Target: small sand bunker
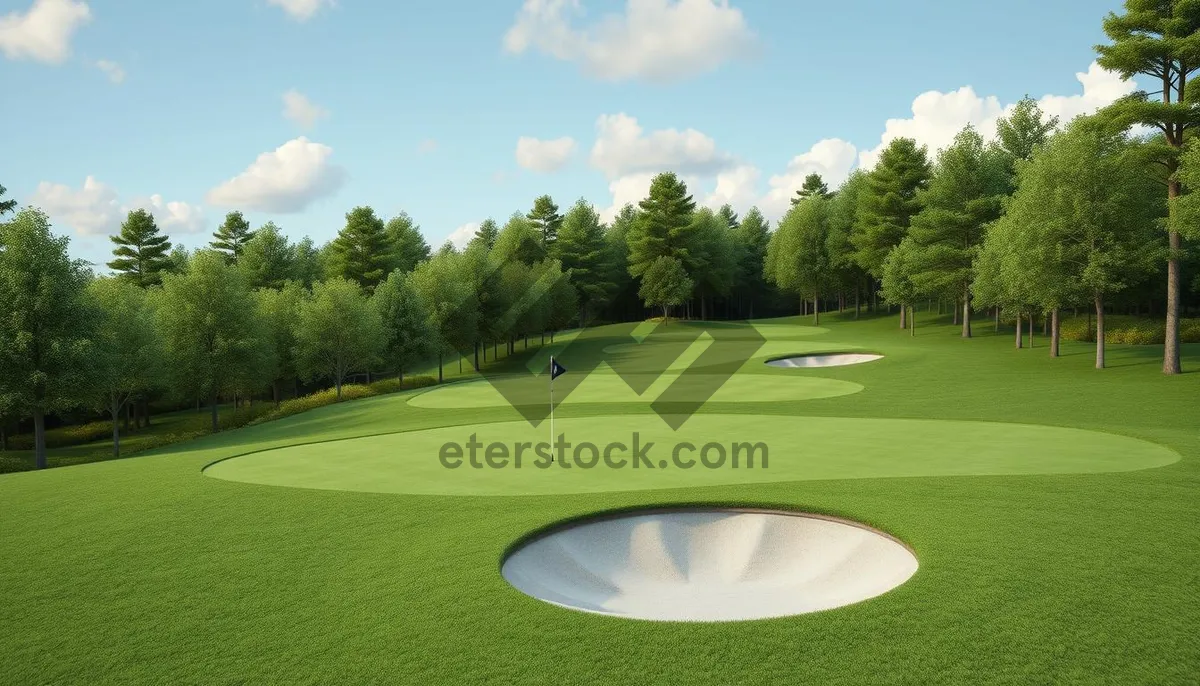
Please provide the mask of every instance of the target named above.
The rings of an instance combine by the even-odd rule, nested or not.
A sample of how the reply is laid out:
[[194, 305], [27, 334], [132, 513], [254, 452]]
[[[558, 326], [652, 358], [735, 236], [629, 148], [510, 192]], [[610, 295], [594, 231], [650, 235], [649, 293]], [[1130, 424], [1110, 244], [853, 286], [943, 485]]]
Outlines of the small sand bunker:
[[801, 355], [777, 359], [769, 360], [765, 363], [770, 366], [789, 368], [809, 368], [843, 366], [864, 363], [882, 359], [883, 355], [863, 353], [826, 353]]
[[878, 596], [902, 584], [916, 572], [919, 563], [910, 549], [890, 536], [849, 521], [808, 514], [730, 509], [676, 509], [637, 512], [597, 518], [550, 531], [521, 546], [503, 562], [501, 573], [518, 590], [546, 602], [581, 611], [645, 620], [707, 622], [748, 620], [802, 614], [844, 606]]

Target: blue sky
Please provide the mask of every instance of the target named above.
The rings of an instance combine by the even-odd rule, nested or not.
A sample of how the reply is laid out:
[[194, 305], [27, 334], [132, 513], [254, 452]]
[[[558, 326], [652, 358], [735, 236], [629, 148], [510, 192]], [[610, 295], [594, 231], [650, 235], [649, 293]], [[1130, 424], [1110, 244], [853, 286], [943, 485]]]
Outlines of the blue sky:
[[[776, 217], [806, 172], [819, 170], [835, 184], [891, 136], [911, 135], [936, 150], [969, 121], [986, 132], [1003, 110], [1027, 92], [1067, 118], [1105, 104], [1134, 86], [1091, 66], [1103, 16], [1120, 2], [1059, 0], [951, 3], [943, 0], [810, 2], [806, 0], [494, 0], [476, 2], [328, 0], [211, 0], [195, 3], [136, 0], [0, 0], [0, 81], [6, 85], [0, 181], [15, 199], [45, 208], [81, 258], [107, 260], [108, 239], [129, 207], [147, 206], [177, 243], [204, 244], [229, 209], [243, 209], [255, 225], [272, 219], [294, 238], [331, 239], [353, 206], [370, 205], [387, 218], [404, 209], [415, 218], [434, 247], [489, 215], [501, 220], [548, 192], [564, 207], [583, 196], [604, 213], [642, 195], [652, 172], [670, 169], [683, 175], [702, 204], [733, 203], [741, 212], [755, 203]], [[291, 90], [293, 109], [285, 114], [285, 94]]]

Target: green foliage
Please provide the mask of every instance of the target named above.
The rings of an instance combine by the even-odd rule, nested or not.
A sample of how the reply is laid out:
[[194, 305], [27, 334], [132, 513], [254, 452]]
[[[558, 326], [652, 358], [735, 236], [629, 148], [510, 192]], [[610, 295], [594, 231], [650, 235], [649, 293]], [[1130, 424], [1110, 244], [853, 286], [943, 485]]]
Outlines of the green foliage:
[[398, 269], [405, 273], [412, 271], [417, 264], [430, 258], [431, 250], [419, 227], [407, 213], [402, 212], [387, 223], [385, 229], [388, 239], [394, 250], [394, 259], [391, 265], [392, 270]]
[[312, 297], [300, 302], [296, 325], [296, 364], [301, 374], [307, 379], [328, 378], [333, 382], [340, 398], [343, 381], [351, 371], [370, 369], [373, 365], [378, 364], [385, 340], [383, 323], [379, 313], [356, 282], [336, 278], [313, 285]]
[[220, 393], [236, 389], [252, 374], [268, 345], [256, 314], [255, 303], [242, 272], [227, 263], [227, 256], [214, 250], [199, 250], [193, 256], [186, 274], [164, 274], [162, 290], [154, 294], [159, 326], [175, 388], [183, 397], [206, 397], [213, 403]]
[[749, 305], [748, 316], [753, 316], [753, 305], [763, 300], [768, 292], [767, 282], [764, 277], [766, 255], [769, 238], [769, 223], [757, 207], [751, 207], [741, 221], [736, 230], [739, 263], [737, 276], [738, 294], [746, 297]]
[[250, 225], [240, 211], [234, 211], [227, 214], [223, 222], [214, 233], [211, 248], [221, 253], [230, 264], [236, 263], [240, 257], [246, 244], [254, 237], [255, 232], [250, 230]]
[[[52, 235], [48, 217], [38, 209], [27, 208], [18, 213], [11, 222], [0, 224], [0, 399], [0, 405], [31, 411], [39, 421], [45, 412], [77, 406], [85, 401], [90, 378], [89, 356], [94, 351], [90, 338], [96, 322], [96, 311], [84, 294], [89, 275], [83, 263], [68, 256], [68, 238]], [[45, 467], [45, 454], [41, 451], [36, 457], [38, 467]]]
[[719, 296], [729, 295], [737, 278], [740, 246], [737, 241], [737, 235], [729, 229], [727, 220], [707, 207], [694, 212], [687, 253], [692, 259], [693, 268], [690, 273], [698, 295], [702, 297], [714, 295]]
[[144, 209], [131, 210], [121, 226], [120, 233], [109, 238], [117, 246], [113, 251], [115, 258], [106, 265], [139, 287], [146, 288], [161, 283], [161, 273], [172, 269], [172, 259], [168, 252], [173, 248], [167, 236], [160, 234], [153, 216]]
[[[0, 200], [0, 216], [6, 214], [15, 212], [17, 207], [17, 201], [14, 199], [10, 199], [6, 200]], [[7, 193], [7, 189], [2, 185], [0, 185], [0, 199]]]
[[1056, 116], [1045, 118], [1041, 109], [1036, 100], [1025, 95], [1017, 104], [1009, 115], [998, 120], [996, 125], [997, 146], [1005, 163], [1009, 176], [1009, 194], [1015, 189], [1015, 168], [1017, 161], [1029, 161], [1038, 149], [1047, 142], [1049, 135], [1060, 125], [1060, 118]]
[[268, 410], [250, 422], [250, 426], [261, 424], [340, 402], [376, 396], [381, 394], [371, 387], [363, 384], [346, 384], [300, 397], [284, 400], [277, 407]]
[[333, 278], [340, 278], [355, 282], [369, 293], [383, 280], [396, 262], [395, 249], [383, 222], [370, 207], [360, 206], [345, 215], [346, 224], [330, 245], [329, 260], [326, 273]]
[[1200, 145], [1195, 138], [1187, 143], [1181, 156], [1177, 176], [1186, 192], [1180, 196], [1170, 201], [1174, 206], [1171, 215], [1171, 227], [1187, 240], [1200, 240], [1200, 191], [1200, 164]]
[[539, 242], [543, 249], [548, 252], [557, 239], [557, 234], [563, 220], [558, 207], [549, 195], [542, 195], [535, 199], [533, 207], [526, 216], [531, 226], [539, 235]]
[[1006, 189], [1005, 161], [997, 149], [985, 146], [982, 137], [969, 125], [956, 136], [952, 144], [939, 152], [935, 171], [927, 186], [917, 197], [923, 208], [912, 220], [908, 235], [912, 243], [910, 252], [904, 259], [907, 276], [918, 293], [928, 295], [947, 295], [955, 299], [966, 296], [974, 275], [974, 262], [988, 225], [1001, 215], [1001, 198]]
[[570, 279], [578, 293], [578, 299], [584, 311], [594, 317], [598, 315], [608, 303], [617, 289], [617, 278], [613, 252], [605, 238], [605, 230], [595, 209], [585, 200], [581, 198], [572, 206], [563, 219], [557, 235], [556, 250], [564, 269], [569, 271]]
[[165, 270], [166, 272], [176, 274], [181, 274], [186, 272], [190, 262], [191, 254], [185, 246], [181, 245], [175, 245], [167, 256], [168, 264]]
[[261, 377], [272, 385], [273, 395], [277, 395], [280, 383], [300, 376], [300, 369], [296, 359], [297, 329], [302, 304], [309, 296], [308, 291], [298, 282], [288, 281], [279, 289], [259, 289], [254, 292], [255, 310], [272, 351], [267, 360], [272, 364], [261, 370]]
[[292, 278], [300, 282], [307, 288], [311, 288], [313, 283], [323, 280], [325, 276], [325, 267], [321, 249], [316, 248], [312, 239], [306, 236], [293, 246], [292, 263], [293, 267]]
[[827, 245], [829, 228], [829, 212], [831, 201], [819, 196], [814, 196], [794, 205], [782, 219], [776, 232], [772, 235], [768, 248], [771, 269], [765, 276], [782, 291], [808, 299], [818, 297], [830, 283], [832, 274]]
[[377, 288], [372, 300], [380, 315], [384, 333], [382, 356], [384, 363], [401, 375], [435, 352], [433, 344], [434, 333], [430, 328], [430, 311], [415, 288], [409, 275], [397, 269]]
[[545, 258], [547, 254], [542, 242], [544, 235], [535, 222], [518, 213], [514, 213], [499, 233], [490, 251], [491, 256], [500, 263], [515, 261], [530, 265]]
[[833, 195], [829, 190], [828, 186], [818, 173], [809, 173], [804, 180], [802, 186], [791, 200], [791, 204], [794, 206], [807, 199], [812, 198], [828, 199]]
[[473, 245], [478, 244], [489, 250], [494, 246], [499, 233], [499, 227], [495, 220], [489, 217], [482, 222], [477, 229], [470, 242]]
[[865, 186], [860, 192], [856, 216], [859, 230], [850, 237], [856, 249], [856, 260], [863, 269], [877, 278], [881, 278], [883, 265], [887, 255], [907, 234], [911, 220], [922, 208], [918, 193], [925, 188], [931, 176], [931, 170], [925, 147], [908, 138], [896, 138], [885, 148], [875, 169], [867, 174]]
[[480, 305], [472, 281], [471, 258], [463, 254], [441, 251], [428, 261], [418, 265], [411, 275], [411, 285], [429, 310], [429, 325], [434, 334], [431, 341], [436, 351], [442, 355], [469, 348], [476, 342], [480, 326]]
[[913, 242], [910, 238], [906, 238], [890, 252], [884, 262], [883, 272], [880, 282], [880, 293], [885, 300], [891, 303], [903, 306], [913, 303], [917, 298], [927, 294], [917, 287], [912, 277], [915, 271], [913, 254], [915, 250]]
[[656, 175], [651, 183], [648, 197], [639, 203], [640, 211], [625, 237], [628, 247], [628, 270], [632, 277], [641, 277], [647, 269], [661, 257], [670, 257], [679, 261], [689, 274], [696, 268], [696, 257], [689, 252], [696, 226], [691, 219], [696, 205], [685, 184], [673, 172]]
[[729, 229], [735, 231], [739, 228], [740, 224], [739, 218], [737, 214], [733, 209], [732, 206], [727, 203], [720, 207], [718, 214], [725, 222]]
[[97, 309], [97, 325], [92, 337], [90, 385], [93, 390], [93, 403], [96, 408], [109, 412], [113, 422], [117, 421], [120, 409], [135, 393], [151, 389], [161, 378], [162, 349], [155, 322], [155, 314], [145, 291], [126, 280], [105, 277], [92, 280], [88, 285], [88, 295]]
[[850, 175], [830, 201], [828, 212], [828, 235], [826, 247], [833, 282], [842, 286], [857, 285], [863, 272], [856, 261], [856, 254], [852, 239], [856, 229], [856, 215], [860, 196], [867, 182], [865, 171], [857, 170]]
[[[1106, 315], [1105, 320], [1105, 342], [1112, 344], [1141, 345], [1163, 345], [1165, 338], [1165, 322], [1161, 320], [1119, 315]], [[1094, 342], [1096, 333], [1094, 323], [1091, 318], [1079, 317], [1064, 318], [1060, 326], [1063, 339], [1085, 342]], [[1180, 319], [1180, 342], [1185, 343], [1200, 343], [1200, 319]]]
[[282, 288], [285, 282], [295, 277], [295, 250], [279, 227], [271, 221], [262, 226], [244, 246], [236, 265], [245, 272], [250, 288]]
[[664, 255], [659, 257], [642, 272], [639, 296], [647, 307], [662, 307], [664, 319], [670, 316], [670, 309], [685, 302], [690, 295], [694, 286], [692, 279], [688, 275], [682, 263], [679, 259]]

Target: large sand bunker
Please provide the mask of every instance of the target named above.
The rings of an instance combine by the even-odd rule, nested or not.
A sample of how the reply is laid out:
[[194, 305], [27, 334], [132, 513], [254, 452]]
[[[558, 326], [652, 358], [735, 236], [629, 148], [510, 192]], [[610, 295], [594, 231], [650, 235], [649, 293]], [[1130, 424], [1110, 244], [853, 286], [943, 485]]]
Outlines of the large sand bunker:
[[917, 571], [918, 560], [906, 546], [885, 534], [848, 521], [808, 514], [732, 509], [676, 509], [637, 512], [588, 520], [553, 530], [519, 547], [502, 565], [501, 573], [516, 589], [541, 600], [575, 610], [646, 620], [711, 622], [746, 620], [802, 614], [844, 606], [878, 596], [902, 584]]
[[765, 363], [770, 366], [789, 368], [809, 368], [843, 366], [864, 363], [882, 359], [883, 355], [864, 353], [827, 353], [823, 354], [809, 354], [769, 360]]

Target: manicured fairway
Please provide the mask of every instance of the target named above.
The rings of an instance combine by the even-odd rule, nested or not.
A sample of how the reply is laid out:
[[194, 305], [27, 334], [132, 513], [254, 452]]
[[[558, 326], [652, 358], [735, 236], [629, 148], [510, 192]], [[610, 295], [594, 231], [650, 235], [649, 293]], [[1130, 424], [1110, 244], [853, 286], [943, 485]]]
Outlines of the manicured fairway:
[[[976, 339], [962, 340], [950, 322], [920, 311], [916, 338], [898, 330], [896, 318], [822, 317], [822, 332], [797, 318], [754, 324], [781, 353], [868, 349], [886, 356], [868, 364], [823, 369], [769, 369], [760, 358], [740, 366], [733, 378], [734, 397], [709, 403], [675, 433], [649, 407], [649, 398], [592, 390], [594, 401], [563, 403], [555, 429], [606, 443], [635, 430], [660, 438], [659, 448], [687, 437], [769, 444], [771, 467], [764, 469], [443, 469], [436, 460], [440, 440], [464, 441], [475, 431], [482, 442], [548, 435], [547, 425], [531, 429], [510, 406], [461, 407], [452, 403], [486, 393], [484, 382], [351, 401], [129, 458], [44, 471], [0, 475], [0, 684], [1195, 684], [1200, 673], [1200, 346], [1185, 346], [1182, 376], [1159, 374], [1161, 348], [1111, 346], [1108, 370], [1093, 370], [1091, 346], [1065, 343], [1063, 358], [1050, 360], [1041, 339], [1034, 349], [1013, 350], [1011, 330], [992, 336], [990, 322], [978, 321]], [[735, 623], [657, 623], [578, 613], [525, 596], [502, 579], [499, 563], [513, 544], [549, 524], [609, 510], [674, 504], [747, 505], [837, 515], [877, 527], [908, 545], [920, 561], [917, 573], [894, 590], [852, 606], [779, 619]], [[569, 336], [557, 337], [567, 368], [578, 371], [631, 343], [628, 334], [568, 346]], [[859, 392], [819, 397], [818, 387], [854, 387]], [[696, 327], [671, 322], [672, 335], [694, 336]], [[635, 345], [617, 351], [633, 360], [647, 354]], [[509, 361], [516, 372], [528, 359], [523, 349]]]
[[[204, 472], [219, 479], [271, 485], [338, 490], [439, 495], [531, 495], [655, 489], [802, 480], [1110, 472], [1153, 468], [1176, 462], [1178, 454], [1164, 446], [1123, 436], [1068, 428], [983, 422], [704, 414], [674, 432], [653, 414], [568, 418], [554, 428], [571, 443], [589, 442], [601, 451], [614, 440], [623, 444], [610, 454], [617, 468], [608, 468], [599, 454], [584, 449], [576, 459], [568, 447], [565, 460], [540, 460], [531, 448], [525, 451], [519, 464], [512, 458], [517, 443], [549, 442], [548, 425], [533, 428], [527, 421], [450, 427], [274, 449], [216, 462]], [[465, 459], [449, 470], [439, 460], [441, 447], [448, 443], [465, 444], [473, 434], [485, 446], [496, 441], [505, 445], [507, 460], [487, 466], [484, 447], [477, 448], [477, 468]], [[769, 451], [765, 469], [761, 457], [748, 465], [749, 447], [739, 452], [743, 459], [735, 467], [732, 460], [734, 443], [763, 443]], [[646, 460], [635, 463], [631, 458], [632, 432], [637, 432]], [[718, 445], [704, 455], [714, 468], [706, 468], [697, 451], [710, 442]], [[680, 442], [689, 442], [693, 449], [681, 449], [678, 465], [671, 454]], [[962, 435], [971, 436], [972, 448], [963, 450]]]

